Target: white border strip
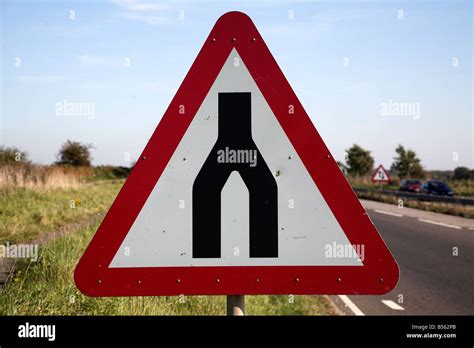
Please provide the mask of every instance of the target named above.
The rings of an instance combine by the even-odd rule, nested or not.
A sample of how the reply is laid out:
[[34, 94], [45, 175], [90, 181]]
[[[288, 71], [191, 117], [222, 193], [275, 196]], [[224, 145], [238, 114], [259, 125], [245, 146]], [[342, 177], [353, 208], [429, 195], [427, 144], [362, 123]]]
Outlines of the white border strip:
[[422, 219], [419, 218], [418, 220], [423, 222], [433, 224], [450, 228], [459, 229], [461, 229], [461, 227], [453, 225], [451, 225], [443, 223], [430, 220]]
[[343, 301], [346, 306], [350, 308], [353, 313], [357, 316], [365, 316], [365, 314], [350, 300], [348, 296], [344, 295], [339, 295], [339, 298]]

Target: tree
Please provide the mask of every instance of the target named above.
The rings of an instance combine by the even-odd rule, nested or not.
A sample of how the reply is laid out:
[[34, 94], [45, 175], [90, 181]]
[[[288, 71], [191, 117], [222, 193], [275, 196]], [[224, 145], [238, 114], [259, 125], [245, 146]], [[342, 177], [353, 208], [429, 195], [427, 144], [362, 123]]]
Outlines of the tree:
[[28, 155], [26, 152], [22, 151], [15, 147], [10, 147], [0, 146], [0, 165], [14, 165], [22, 163], [30, 163], [30, 160], [28, 159]]
[[412, 177], [416, 177], [423, 178], [425, 175], [423, 168], [421, 164], [421, 161], [413, 150], [409, 149], [406, 150], [402, 145], [398, 145], [395, 151], [396, 151], [397, 155], [394, 159], [391, 169], [397, 173], [400, 178]]
[[364, 149], [355, 143], [353, 146], [346, 151], [347, 155], [346, 159], [346, 163], [347, 169], [349, 174], [353, 176], [358, 175], [365, 175], [373, 170], [374, 160], [369, 151]]
[[68, 140], [64, 143], [63, 143], [57, 155], [58, 160], [56, 163], [61, 165], [84, 166], [90, 166], [92, 158], [90, 151], [94, 146], [91, 144], [85, 144], [75, 141]]
[[470, 177], [470, 172], [469, 168], [465, 167], [456, 167], [454, 170], [454, 179], [456, 180], [469, 179]]

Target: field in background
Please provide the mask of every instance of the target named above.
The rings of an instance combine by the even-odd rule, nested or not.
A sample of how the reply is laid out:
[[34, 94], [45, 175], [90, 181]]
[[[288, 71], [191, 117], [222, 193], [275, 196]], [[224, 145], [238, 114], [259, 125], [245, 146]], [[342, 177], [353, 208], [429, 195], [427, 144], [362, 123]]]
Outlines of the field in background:
[[[225, 296], [111, 298], [90, 298], [83, 295], [78, 291], [73, 280], [74, 268], [101, 221], [96, 221], [91, 224], [49, 241], [40, 247], [40, 255], [37, 262], [20, 261], [8, 282], [0, 291], [0, 315], [185, 315], [225, 315]], [[2, 196], [0, 203], [0, 215], [2, 223], [0, 227], [0, 244], [28, 242], [44, 238], [68, 225], [87, 220], [98, 213], [107, 211], [125, 181], [118, 178], [126, 172], [120, 167], [75, 168], [53, 166], [39, 167], [16, 166], [16, 169], [4, 167], [0, 169], [0, 192]], [[257, 315], [311, 315], [334, 314], [329, 302], [323, 297], [313, 296], [246, 296], [246, 313]]]
[[57, 230], [65, 225], [79, 222], [97, 213], [106, 212], [130, 171], [130, 168], [106, 166], [92, 167], [50, 166], [43, 166], [30, 164], [0, 165], [0, 194], [2, 198], [0, 202], [0, 243], [11, 242], [26, 242], [34, 240], [43, 234]]
[[43, 166], [24, 164], [19, 165], [8, 165], [0, 166], [0, 190], [23, 188], [32, 189], [63, 189], [76, 188], [84, 181], [86, 177], [90, 177], [93, 173], [93, 169], [88, 167], [76, 168], [72, 167], [52, 166]]
[[[78, 291], [73, 280], [74, 268], [99, 224], [98, 218], [85, 226], [80, 224], [98, 214], [106, 212], [119, 191], [130, 169], [110, 166], [79, 168], [59, 166], [24, 165], [0, 166], [0, 193], [2, 197], [0, 204], [0, 244], [48, 240], [44, 238], [73, 224], [72, 231], [46, 243], [40, 247], [40, 256], [37, 262], [20, 261], [9, 281], [0, 291], [0, 315], [128, 315], [221, 315], [225, 314], [225, 296], [108, 298], [88, 298]], [[312, 296], [246, 296], [246, 310], [248, 314], [263, 315], [311, 315], [334, 314], [332, 307], [324, 297]], [[421, 209], [458, 215], [474, 217], [474, 212], [466, 214], [462, 207], [453, 208], [443, 203], [415, 202], [405, 201], [404, 205]], [[368, 178], [349, 178], [353, 186], [377, 188]], [[466, 181], [452, 185], [456, 192], [465, 192], [465, 196], [472, 195], [470, 184]], [[396, 198], [373, 195], [365, 198], [398, 204]], [[399, 185], [392, 185], [383, 187], [396, 190]]]
[[35, 189], [24, 187], [1, 189], [2, 198], [0, 202], [0, 217], [2, 222], [0, 226], [0, 243], [15, 243], [32, 241], [47, 233], [58, 230], [65, 225], [79, 222], [97, 213], [106, 212], [123, 184], [123, 180], [117, 180], [98, 183], [82, 184], [75, 185], [70, 188], [61, 188]]

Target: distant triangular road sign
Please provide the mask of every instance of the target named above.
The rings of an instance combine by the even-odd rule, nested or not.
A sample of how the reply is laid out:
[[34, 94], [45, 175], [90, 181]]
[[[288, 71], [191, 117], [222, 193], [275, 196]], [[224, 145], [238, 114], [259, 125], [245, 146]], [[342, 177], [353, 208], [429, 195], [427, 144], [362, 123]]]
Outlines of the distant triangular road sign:
[[383, 183], [387, 183], [391, 181], [390, 175], [389, 174], [383, 166], [384, 165], [379, 165], [375, 171], [372, 177], [372, 181], [375, 182]]
[[75, 281], [80, 290], [89, 296], [114, 296], [204, 294], [378, 294], [389, 292], [396, 284], [399, 274], [397, 265], [303, 108], [249, 17], [240, 12], [229, 12], [219, 19], [123, 187], [76, 268]]

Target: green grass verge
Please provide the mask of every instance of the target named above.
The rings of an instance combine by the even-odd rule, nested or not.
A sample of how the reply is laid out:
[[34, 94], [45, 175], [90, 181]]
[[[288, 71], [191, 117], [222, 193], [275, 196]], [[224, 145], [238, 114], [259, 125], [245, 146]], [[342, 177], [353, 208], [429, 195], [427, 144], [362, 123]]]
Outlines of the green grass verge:
[[[88, 227], [60, 238], [41, 248], [39, 260], [33, 263], [23, 263], [15, 274], [10, 282], [6, 284], [0, 293], [0, 315], [225, 315], [225, 296], [154, 297], [140, 297], [90, 298], [80, 293], [76, 287], [73, 278], [73, 271], [79, 259], [100, 223], [96, 223]], [[325, 298], [314, 296], [246, 296], [246, 311], [248, 315], [317, 315], [334, 314], [330, 305]]]
[[[225, 296], [158, 297], [108, 298], [90, 298], [80, 293], [76, 287], [73, 278], [74, 268], [99, 224], [97, 222], [40, 247], [40, 256], [37, 262], [20, 264], [11, 280], [0, 291], [0, 315], [225, 315]], [[33, 240], [64, 225], [82, 221], [91, 215], [108, 209], [124, 181], [114, 181], [83, 185], [76, 189], [35, 190], [19, 188], [2, 191], [2, 198], [0, 202], [1, 232], [0, 242], [25, 242]], [[330, 305], [325, 298], [312, 296], [246, 296], [246, 312], [250, 315], [311, 315], [334, 314]], [[74, 208], [70, 207], [73, 200]]]
[[0, 243], [10, 242], [14, 243], [31, 241], [48, 232], [53, 231], [64, 225], [81, 221], [93, 214], [107, 210], [123, 184], [123, 180], [96, 184], [86, 184], [74, 189], [50, 189], [36, 190], [24, 188], [7, 189], [0, 191], [1, 198], [0, 205]]

